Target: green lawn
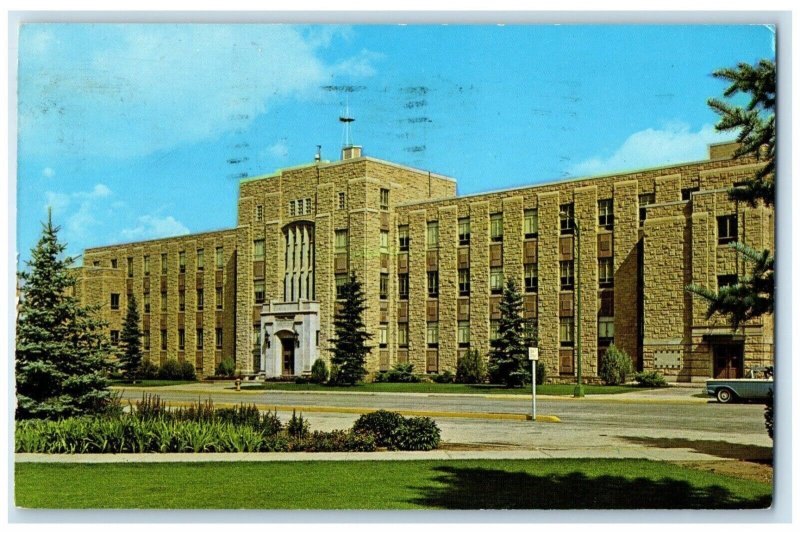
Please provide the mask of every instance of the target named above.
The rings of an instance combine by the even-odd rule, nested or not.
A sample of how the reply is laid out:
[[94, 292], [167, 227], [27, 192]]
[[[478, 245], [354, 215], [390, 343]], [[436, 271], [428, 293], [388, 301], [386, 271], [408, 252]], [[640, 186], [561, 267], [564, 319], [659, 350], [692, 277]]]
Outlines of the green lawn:
[[130, 387], [152, 387], [169, 386], [187, 384], [194, 384], [198, 381], [176, 380], [137, 380], [135, 384], [124, 381], [112, 381], [111, 385], [119, 388]]
[[[331, 386], [315, 384], [296, 384], [292, 382], [268, 382], [257, 385], [241, 385], [242, 389], [253, 390], [317, 391], [358, 392], [390, 392], [423, 393], [485, 394], [531, 395], [531, 386], [520, 388], [509, 388], [493, 385], [440, 384], [427, 382], [413, 383], [364, 383], [349, 387]], [[645, 388], [634, 386], [618, 386], [584, 385], [585, 395], [606, 394], [615, 394], [641, 390]], [[572, 395], [575, 386], [571, 384], [545, 384], [537, 386], [537, 395]]]
[[15, 505], [30, 508], [297, 509], [642, 509], [769, 508], [772, 490], [768, 484], [685, 468], [670, 463], [641, 460], [551, 460], [375, 461], [370, 463], [345, 461], [313, 462], [122, 464], [15, 464]]

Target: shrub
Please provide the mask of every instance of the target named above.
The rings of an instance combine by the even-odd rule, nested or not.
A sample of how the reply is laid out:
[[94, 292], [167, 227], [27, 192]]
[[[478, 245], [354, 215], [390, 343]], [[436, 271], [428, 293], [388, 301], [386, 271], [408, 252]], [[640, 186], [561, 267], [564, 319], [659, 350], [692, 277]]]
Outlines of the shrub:
[[180, 376], [182, 380], [196, 380], [196, 374], [194, 365], [188, 361], [180, 362]]
[[293, 409], [293, 414], [286, 427], [286, 430], [289, 436], [300, 439], [305, 438], [309, 432], [309, 422], [303, 418], [302, 413], [298, 416]]
[[427, 451], [437, 448], [440, 442], [440, 430], [436, 424], [431, 418], [425, 417], [412, 417], [404, 420], [402, 424], [395, 428], [391, 435], [389, 447], [393, 450], [412, 450]]
[[606, 385], [619, 385], [625, 383], [627, 376], [633, 372], [633, 367], [630, 359], [624, 351], [617, 349], [615, 345], [611, 344], [606, 351], [605, 355], [601, 359], [598, 371], [598, 376], [603, 380]]
[[455, 379], [455, 375], [449, 370], [446, 370], [441, 373], [432, 375], [433, 382], [444, 384], [445, 383], [454, 383]]
[[335, 385], [337, 384], [338, 376], [338, 366], [334, 364], [331, 364], [329, 376], [327, 384], [331, 385]]
[[458, 361], [455, 380], [459, 383], [468, 384], [479, 384], [485, 382], [488, 375], [486, 361], [476, 349], [471, 349]]
[[158, 378], [162, 380], [180, 380], [182, 375], [181, 363], [174, 359], [169, 359], [160, 366], [158, 374]]
[[544, 363], [540, 361], [536, 361], [536, 384], [541, 385], [545, 383], [546, 377], [546, 367]]
[[296, 376], [294, 380], [295, 384], [299, 384], [301, 385], [308, 384], [311, 382], [310, 378], [303, 376]]
[[217, 367], [215, 372], [217, 376], [233, 377], [235, 373], [236, 369], [234, 360], [230, 357], [226, 357], [219, 363]]
[[634, 379], [639, 387], [665, 387], [668, 385], [663, 375], [656, 371], [647, 371], [645, 372], [637, 373], [634, 375]]
[[310, 382], [317, 384], [321, 384], [325, 383], [328, 379], [329, 375], [328, 369], [325, 361], [321, 359], [317, 359], [312, 365], [311, 369], [311, 373]]
[[351, 431], [336, 430], [328, 432], [324, 432], [316, 431], [312, 432], [305, 438], [294, 443], [292, 450], [307, 452], [373, 452], [376, 448], [375, 438], [370, 434], [358, 433]]
[[407, 363], [397, 363], [388, 371], [382, 372], [377, 374], [375, 380], [377, 382], [406, 383], [413, 383], [420, 382], [420, 378], [413, 373], [413, 364]]
[[765, 410], [764, 412], [765, 424], [766, 429], [770, 438], [773, 439], [774, 427], [774, 396], [773, 391], [774, 390], [770, 389], [767, 396]]
[[355, 433], [367, 433], [373, 435], [377, 446], [385, 447], [390, 445], [391, 436], [394, 431], [405, 422], [405, 418], [398, 413], [384, 410], [379, 410], [374, 412], [362, 415], [357, 419], [352, 428]]
[[142, 379], [147, 379], [152, 380], [158, 378], [159, 372], [159, 367], [150, 360], [143, 360], [140, 366], [138, 375]]

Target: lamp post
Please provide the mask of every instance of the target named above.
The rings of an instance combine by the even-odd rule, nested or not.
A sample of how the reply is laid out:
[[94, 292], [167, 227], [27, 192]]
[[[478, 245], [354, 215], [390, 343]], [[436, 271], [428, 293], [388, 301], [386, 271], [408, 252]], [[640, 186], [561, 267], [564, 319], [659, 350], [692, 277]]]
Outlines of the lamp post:
[[581, 278], [580, 274], [581, 262], [581, 233], [580, 226], [576, 219], [565, 212], [561, 212], [561, 217], [571, 217], [574, 226], [576, 239], [577, 257], [577, 268], [573, 270], [575, 275], [577, 308], [576, 314], [577, 326], [576, 330], [577, 342], [577, 382], [572, 395], [576, 398], [584, 397], [584, 389], [582, 381], [582, 364], [581, 341]]

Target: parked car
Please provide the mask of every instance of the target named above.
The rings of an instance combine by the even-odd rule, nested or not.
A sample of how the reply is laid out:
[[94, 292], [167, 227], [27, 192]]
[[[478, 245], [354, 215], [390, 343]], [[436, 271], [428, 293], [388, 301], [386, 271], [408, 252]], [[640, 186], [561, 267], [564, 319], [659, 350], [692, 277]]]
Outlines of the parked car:
[[720, 403], [727, 403], [737, 401], [753, 401], [766, 400], [774, 385], [772, 367], [755, 367], [748, 370], [746, 378], [734, 379], [712, 379], [706, 380], [706, 387], [708, 395], [715, 396]]

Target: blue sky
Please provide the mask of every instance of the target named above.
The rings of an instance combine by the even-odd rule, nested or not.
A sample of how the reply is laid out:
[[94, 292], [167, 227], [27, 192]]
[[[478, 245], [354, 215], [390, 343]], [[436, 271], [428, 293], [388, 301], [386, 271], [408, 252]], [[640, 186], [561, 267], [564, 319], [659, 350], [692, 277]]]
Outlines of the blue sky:
[[337, 118], [347, 103], [354, 117], [353, 138], [364, 154], [456, 177], [460, 194], [706, 158], [706, 144], [730, 139], [714, 133], [715, 116], [706, 105], [708, 97], [721, 95], [726, 85], [710, 76], [714, 69], [774, 57], [774, 33], [766, 26], [438, 26], [127, 25], [36, 24], [23, 26], [19, 40], [18, 113], [18, 248], [23, 262], [36, 242], [49, 205], [72, 255], [88, 247], [232, 227], [235, 223], [238, 177], [272, 173], [277, 168], [311, 162], [318, 143], [325, 159], [338, 159], [343, 133]]

